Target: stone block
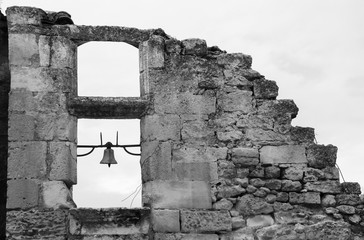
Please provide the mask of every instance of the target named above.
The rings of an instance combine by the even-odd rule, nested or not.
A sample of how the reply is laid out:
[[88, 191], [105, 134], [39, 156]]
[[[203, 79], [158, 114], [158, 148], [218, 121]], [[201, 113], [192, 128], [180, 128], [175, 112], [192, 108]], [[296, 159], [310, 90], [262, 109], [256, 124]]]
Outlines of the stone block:
[[218, 105], [223, 111], [228, 112], [232, 112], [239, 111], [243, 113], [249, 113], [253, 111], [253, 101], [252, 92], [250, 91], [236, 90], [237, 91], [225, 94], [224, 94], [218, 97]]
[[46, 114], [38, 114], [35, 120], [35, 140], [59, 140], [72, 141], [72, 142], [76, 141], [77, 135], [77, 118], [68, 114], [55, 114], [50, 113]]
[[328, 193], [337, 194], [341, 192], [341, 189], [339, 181], [327, 180], [328, 181], [309, 182], [305, 184], [304, 185], [304, 189], [311, 191], [324, 193]]
[[205, 40], [194, 38], [190, 38], [192, 39], [188, 39], [181, 41], [182, 45], [183, 49], [182, 48], [182, 53], [188, 55], [192, 55], [203, 56], [207, 54], [207, 45]]
[[47, 146], [47, 142], [9, 142], [9, 147], [8, 154], [9, 152], [8, 163], [8, 169], [7, 173], [8, 178], [18, 179], [19, 178], [42, 178], [46, 177], [46, 173], [47, 167], [46, 162]]
[[180, 54], [182, 49], [181, 42], [175, 39], [166, 39], [165, 42], [165, 48], [168, 53], [176, 54]]
[[39, 65], [42, 67], [49, 67], [51, 63], [51, 37], [42, 35], [40, 35], [39, 38], [38, 46], [39, 48]]
[[154, 231], [157, 232], [180, 232], [180, 215], [179, 210], [158, 209], [153, 209], [152, 212], [152, 226]]
[[344, 182], [342, 183], [341, 184], [341, 188], [343, 193], [350, 194], [361, 194], [361, 188], [359, 183], [357, 182]]
[[291, 180], [298, 181], [302, 180], [303, 178], [304, 169], [302, 167], [298, 167], [292, 166], [294, 167], [289, 167], [285, 169], [284, 168], [283, 178]]
[[72, 199], [72, 194], [70, 190], [65, 184], [64, 182], [60, 181], [48, 181], [42, 183], [42, 203], [44, 208], [62, 209], [66, 209], [78, 207], [75, 204]]
[[104, 235], [108, 236], [117, 235], [122, 235], [147, 234], [150, 229], [150, 209], [142, 208], [129, 209], [121, 208], [94, 209], [88, 208], [77, 208], [69, 210], [71, 224], [70, 233], [74, 235], [93, 236], [98, 235]]
[[76, 68], [77, 64], [77, 58], [76, 56], [77, 46], [73, 41], [68, 38], [59, 36], [53, 36], [51, 39], [51, 47], [50, 64], [52, 68]]
[[192, 233], [188, 234], [180, 233], [155, 233], [154, 236], [154, 240], [219, 240], [219, 236], [216, 234], [200, 234]]
[[195, 119], [197, 120], [187, 121], [183, 121], [181, 132], [181, 137], [183, 141], [195, 144], [196, 145], [207, 145], [206, 143], [215, 141], [215, 137], [213, 129], [208, 126], [208, 122], [204, 120]]
[[172, 178], [172, 161], [171, 156], [172, 150], [170, 142], [162, 142], [154, 141], [152, 142], [148, 142], [142, 143], [141, 160], [142, 178], [143, 182], [160, 179], [161, 180], [168, 180]]
[[31, 116], [23, 114], [17, 114], [11, 113], [9, 116], [9, 124], [8, 137], [9, 141], [29, 141], [34, 140], [35, 134], [35, 120], [33, 116]]
[[284, 145], [282, 146], [263, 146], [260, 150], [260, 160], [262, 164], [271, 164], [290, 163], [294, 164], [299, 163], [307, 163], [307, 161], [305, 152], [305, 148], [304, 146], [296, 145]]
[[154, 35], [152, 35], [150, 39], [140, 44], [139, 51], [140, 55], [139, 56], [140, 60], [139, 61], [140, 65], [139, 66], [140, 72], [148, 71], [148, 69], [153, 68], [157, 69], [159, 68], [163, 68], [164, 66], [164, 38], [160, 36]]
[[258, 113], [267, 116], [274, 118], [276, 122], [277, 121], [280, 122], [279, 120], [287, 121], [283, 119], [286, 119], [288, 116], [288, 122], [286, 123], [290, 123], [289, 119], [292, 119], [296, 117], [298, 113], [298, 108], [295, 103], [291, 100], [281, 99], [283, 100], [273, 100], [263, 101], [263, 102], [258, 108]]
[[304, 171], [304, 176], [303, 181], [306, 182], [314, 182], [319, 180], [323, 180], [325, 179], [325, 175], [324, 172], [318, 169], [312, 168], [306, 168]]
[[269, 215], [255, 215], [257, 216], [249, 217], [247, 220], [247, 227], [259, 227], [257, 228], [273, 225], [274, 223], [274, 219]]
[[18, 179], [16, 180], [8, 180], [7, 197], [7, 209], [27, 209], [33, 207], [38, 207], [39, 185], [35, 180], [25, 179]]
[[355, 206], [360, 204], [361, 202], [360, 196], [356, 194], [337, 194], [335, 200], [336, 198], [336, 203], [339, 205], [348, 205]]
[[217, 139], [224, 142], [233, 141], [237, 141], [242, 139], [243, 137], [243, 133], [241, 131], [237, 130], [231, 130], [233, 131], [217, 132]]
[[217, 210], [231, 210], [233, 206], [233, 203], [230, 201], [224, 198], [218, 201], [213, 204], [213, 208]]
[[41, 25], [41, 20], [45, 15], [46, 14], [42, 9], [30, 7], [23, 7], [13, 6], [11, 7], [10, 7], [6, 10], [7, 20], [10, 24], [32, 25]]
[[212, 207], [211, 198], [211, 191], [210, 186], [207, 182], [201, 181], [166, 181], [156, 180], [158, 181], [153, 181], [143, 184], [142, 198], [143, 206], [150, 206], [153, 208], [186, 208], [205, 209], [209, 209]]
[[266, 187], [271, 190], [280, 190], [282, 185], [282, 181], [278, 179], [267, 179], [269, 180], [265, 180], [265, 187]]
[[244, 216], [256, 215], [263, 214], [269, 214], [273, 212], [273, 208], [271, 204], [267, 203], [264, 199], [258, 197], [254, 197], [254, 196], [250, 194], [246, 194], [241, 197], [237, 202], [235, 207], [237, 211], [238, 211]]
[[336, 209], [338, 209], [340, 213], [347, 214], [347, 215], [351, 215], [355, 214], [355, 207], [347, 205], [339, 205], [341, 206], [337, 206]]
[[217, 167], [217, 163], [215, 162], [174, 162], [173, 165], [173, 169], [176, 176], [178, 180], [206, 181], [209, 182], [212, 181], [216, 181], [218, 178]]
[[216, 112], [216, 97], [209, 95], [195, 95], [191, 92], [177, 93], [172, 93], [168, 91], [154, 96], [154, 104], [155, 112], [159, 114], [186, 114], [207, 115]]
[[77, 80], [75, 70], [67, 68], [63, 69], [42, 68], [22, 67], [13, 66], [11, 69], [11, 90], [27, 90], [33, 92], [40, 92], [44, 91], [49, 92], [59, 92], [60, 89], [63, 92], [71, 92], [75, 93], [76, 89], [76, 84]]
[[322, 205], [325, 207], [331, 207], [336, 205], [336, 203], [335, 196], [333, 195], [327, 194], [323, 196], [322, 199]]
[[[241, 53], [225, 53], [227, 54], [222, 54], [218, 55], [217, 60], [218, 64], [223, 66], [226, 68], [236, 68], [240, 69], [240, 68], [244, 69], [248, 69], [251, 67], [252, 61], [252, 57], [249, 55], [248, 55]], [[245, 76], [247, 74], [244, 74], [244, 78]]]
[[324, 175], [326, 179], [335, 180], [339, 180], [340, 178], [340, 176], [338, 168], [334, 167], [327, 167], [321, 170], [324, 172]]
[[244, 166], [255, 166], [259, 164], [259, 153], [258, 149], [252, 148], [233, 148], [232, 151], [232, 159], [235, 164], [238, 164]]
[[238, 185], [239, 186], [234, 185], [236, 186], [222, 186], [218, 188], [218, 193], [217, 195], [218, 199], [225, 198], [237, 197], [238, 196], [245, 193], [246, 191], [245, 189]]
[[77, 152], [75, 143], [67, 142], [49, 142], [49, 152], [48, 154], [50, 170], [49, 175], [49, 180], [56, 181], [64, 181], [68, 185], [72, 185], [77, 183]]
[[47, 239], [62, 240], [67, 232], [67, 212], [63, 210], [35, 209], [26, 210], [15, 210], [7, 212], [7, 222], [6, 229], [8, 234], [13, 237], [10, 239]]
[[314, 128], [307, 127], [303, 127], [295, 126], [296, 127], [291, 127], [290, 132], [291, 139], [296, 142], [303, 143], [313, 143], [315, 138], [315, 133]]
[[38, 36], [34, 34], [9, 34], [9, 64], [16, 66], [39, 66], [39, 57], [38, 40]]
[[321, 203], [320, 193], [316, 192], [310, 192], [302, 193], [290, 192], [289, 195], [289, 203], [294, 204], [301, 204], [320, 205]]
[[300, 181], [283, 180], [282, 181], [282, 185], [281, 190], [287, 192], [296, 192], [301, 191], [302, 187], [302, 183], [301, 185]]
[[276, 99], [276, 98], [278, 95], [278, 89], [279, 89], [275, 81], [268, 80], [264, 79], [258, 79], [253, 82], [254, 90], [254, 96], [259, 99]]
[[279, 167], [275, 166], [270, 166], [265, 168], [265, 178], [280, 178], [281, 174], [281, 171]]
[[327, 167], [335, 167], [337, 154], [337, 147], [330, 145], [324, 146], [326, 145], [310, 145], [307, 149], [306, 155], [307, 153], [308, 166], [321, 169]]
[[180, 215], [181, 213], [181, 231], [186, 233], [193, 232], [199, 233], [208, 232], [215, 232], [231, 231], [232, 228], [231, 217], [227, 210], [181, 210]]
[[239, 231], [234, 231], [232, 232], [219, 235], [220, 236], [220, 240], [255, 240], [254, 234], [254, 230], [250, 228], [245, 228], [241, 229], [237, 230]]
[[176, 115], [163, 115], [165, 116], [157, 115], [149, 115], [141, 118], [141, 135], [142, 141], [150, 141], [157, 140], [161, 141], [174, 140], [180, 140], [180, 132], [182, 127], [180, 118]]

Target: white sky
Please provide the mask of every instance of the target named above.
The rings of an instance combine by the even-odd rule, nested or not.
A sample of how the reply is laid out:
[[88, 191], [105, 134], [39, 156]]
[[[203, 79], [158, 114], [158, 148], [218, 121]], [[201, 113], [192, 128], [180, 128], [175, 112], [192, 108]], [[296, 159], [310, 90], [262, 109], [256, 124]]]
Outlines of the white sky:
[[[52, 11], [65, 11], [71, 14], [75, 25], [111, 25], [141, 28], [139, 29], [162, 28], [168, 34], [181, 40], [188, 38], [201, 38], [206, 40], [209, 46], [216, 45], [229, 52], [242, 52], [253, 56], [253, 68], [271, 80], [278, 81], [280, 99], [293, 99], [300, 110], [292, 125], [315, 127], [317, 140], [321, 144], [333, 144], [339, 148], [337, 162], [343, 173], [346, 181], [355, 181], [364, 186], [364, 177], [362, 173], [364, 166], [364, 22], [364, 1], [360, 0], [299, 0], [229, 0], [225, 1], [211, 0], [187, 0], [183, 1], [161, 0], [126, 1], [106, 0], [102, 1], [68, 0], [59, 1], [39, 0], [2, 0], [2, 9], [15, 5], [32, 6]], [[130, 96], [138, 96], [138, 50], [125, 44], [103, 44], [105, 48], [89, 43], [79, 47], [79, 95]], [[98, 164], [102, 156], [102, 150], [92, 154], [90, 158], [79, 158], [78, 163], [78, 185], [74, 187], [74, 196], [78, 206], [101, 207], [130, 206], [130, 202], [119, 203], [140, 184], [138, 158], [120, 157], [122, 150], [115, 150], [119, 164], [110, 168]], [[109, 141], [115, 142], [115, 131], [119, 131], [120, 143], [130, 144], [139, 142], [139, 121], [109, 121], [108, 122], [79, 120], [79, 144], [99, 144], [99, 131], [104, 132], [104, 142]], [[104, 75], [111, 69], [116, 70], [114, 76], [125, 76], [121, 79]], [[100, 64], [108, 62], [109, 67], [103, 71]], [[140, 206], [139, 195], [132, 206]]]

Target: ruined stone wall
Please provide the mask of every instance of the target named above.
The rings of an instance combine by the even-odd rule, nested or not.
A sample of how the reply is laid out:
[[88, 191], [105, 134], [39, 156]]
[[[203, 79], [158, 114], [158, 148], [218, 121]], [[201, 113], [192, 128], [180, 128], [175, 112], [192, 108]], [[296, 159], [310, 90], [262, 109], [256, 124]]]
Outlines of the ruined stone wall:
[[[337, 148], [331, 145], [315, 145], [313, 128], [293, 127], [290, 122], [298, 115], [298, 109], [292, 100], [277, 100], [278, 85], [251, 68], [252, 57], [239, 53], [227, 53], [216, 47], [208, 47], [205, 41], [198, 39], [176, 40], [159, 29], [147, 30], [119, 27], [99, 27], [56, 24], [49, 24], [52, 14], [36, 8], [11, 7], [7, 11], [9, 34], [9, 55], [11, 78], [9, 113], [9, 140], [7, 208], [7, 239], [147, 239], [166, 240], [199, 239], [225, 240], [236, 239], [346, 239], [355, 240], [364, 239], [364, 202], [360, 195], [360, 186], [356, 183], [339, 183], [339, 170], [335, 167]], [[141, 147], [142, 195], [143, 209], [69, 209], [75, 206], [72, 200], [72, 185], [76, 184], [76, 118], [141, 118]], [[125, 42], [139, 48], [141, 97], [132, 98], [115, 97], [111, 98], [77, 96], [77, 46], [88, 41], [108, 41]]]

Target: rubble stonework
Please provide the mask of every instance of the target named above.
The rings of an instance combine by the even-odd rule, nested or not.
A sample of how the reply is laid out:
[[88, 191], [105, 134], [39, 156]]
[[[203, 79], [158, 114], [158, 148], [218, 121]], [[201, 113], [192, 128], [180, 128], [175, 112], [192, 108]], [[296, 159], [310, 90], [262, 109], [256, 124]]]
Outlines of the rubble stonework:
[[[292, 126], [290, 121], [298, 115], [298, 108], [292, 100], [278, 100], [278, 87], [275, 81], [269, 80], [253, 69], [251, 56], [240, 53], [227, 53], [215, 46], [208, 47], [205, 40], [197, 39], [177, 40], [167, 35], [161, 29], [143, 30], [122, 27], [82, 26], [73, 25], [67, 13], [64, 21], [51, 21], [57, 14], [30, 7], [12, 7], [7, 9], [7, 21], [9, 32], [9, 61], [11, 77], [9, 100], [7, 220], [7, 239], [152, 239], [167, 240], [200, 239], [232, 240], [247, 239], [320, 239], [357, 240], [364, 239], [364, 202], [358, 183], [340, 183], [336, 164], [337, 148], [331, 145], [319, 145], [314, 143], [314, 128]], [[141, 118], [141, 133], [142, 209], [77, 209], [72, 199], [72, 185], [77, 184], [76, 144], [77, 118]], [[125, 42], [139, 48], [141, 96], [132, 98], [115, 97], [109, 98], [77, 96], [77, 46], [89, 41], [108, 41]]]

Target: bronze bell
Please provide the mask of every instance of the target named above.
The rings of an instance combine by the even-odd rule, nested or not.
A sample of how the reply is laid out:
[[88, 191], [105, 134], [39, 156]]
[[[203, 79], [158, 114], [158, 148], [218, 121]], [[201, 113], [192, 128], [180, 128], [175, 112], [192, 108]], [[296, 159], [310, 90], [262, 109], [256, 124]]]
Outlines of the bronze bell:
[[115, 150], [111, 149], [111, 146], [107, 146], [107, 149], [104, 150], [104, 154], [102, 160], [101, 159], [100, 164], [108, 164], [109, 168], [111, 164], [117, 164], [117, 160], [116, 162], [114, 155], [114, 151]]

